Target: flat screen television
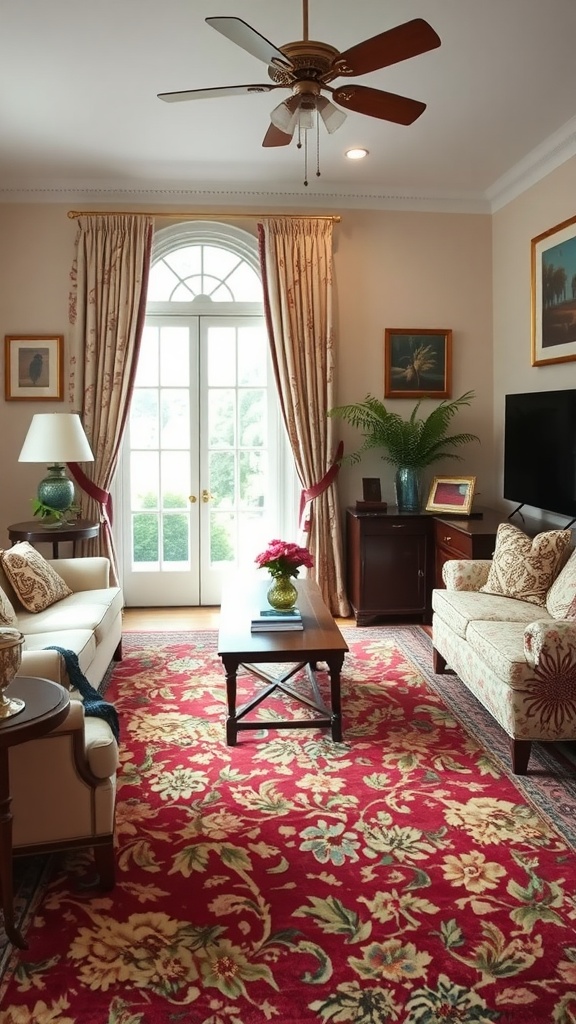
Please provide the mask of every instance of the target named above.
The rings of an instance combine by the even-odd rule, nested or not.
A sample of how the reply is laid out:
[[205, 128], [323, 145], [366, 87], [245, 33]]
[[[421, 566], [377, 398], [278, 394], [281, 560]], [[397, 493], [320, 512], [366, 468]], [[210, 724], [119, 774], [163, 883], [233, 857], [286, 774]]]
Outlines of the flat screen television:
[[558, 515], [576, 518], [576, 389], [506, 395], [505, 402], [504, 463], [504, 498], [522, 505], [526, 504]]

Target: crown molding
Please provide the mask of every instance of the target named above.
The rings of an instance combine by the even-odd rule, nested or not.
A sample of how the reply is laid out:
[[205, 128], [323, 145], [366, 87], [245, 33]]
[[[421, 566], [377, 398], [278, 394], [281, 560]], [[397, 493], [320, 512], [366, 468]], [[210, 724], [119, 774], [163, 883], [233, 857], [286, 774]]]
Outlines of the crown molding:
[[376, 210], [395, 210], [430, 212], [490, 213], [489, 203], [481, 194], [464, 193], [458, 194], [375, 189], [351, 193], [336, 188], [296, 190], [293, 184], [267, 189], [258, 184], [234, 188], [218, 188], [200, 183], [194, 187], [176, 184], [142, 187], [93, 186], [90, 182], [77, 186], [39, 183], [27, 186], [0, 187], [0, 203], [49, 203], [121, 205], [133, 204], [146, 205], [190, 205], [222, 208], [228, 206], [286, 208], [286, 207], [307, 208], [337, 207], [341, 209]]
[[495, 212], [505, 206], [576, 154], [576, 116], [567, 122], [540, 145], [535, 148], [490, 187], [486, 192], [486, 198], [490, 205], [491, 212]]
[[361, 191], [348, 191], [344, 188], [294, 187], [293, 183], [280, 184], [267, 188], [260, 183], [246, 183], [241, 188], [229, 187], [214, 188], [213, 184], [198, 182], [192, 188], [189, 183], [171, 182], [144, 185], [137, 183], [128, 187], [112, 182], [105, 186], [91, 182], [37, 182], [26, 184], [0, 185], [0, 203], [53, 203], [108, 206], [134, 204], [161, 206], [204, 206], [221, 210], [231, 206], [280, 208], [317, 209], [336, 206], [340, 210], [394, 210], [412, 212], [492, 214], [509, 203], [576, 154], [576, 116], [528, 154], [483, 193], [384, 189], [373, 186]]

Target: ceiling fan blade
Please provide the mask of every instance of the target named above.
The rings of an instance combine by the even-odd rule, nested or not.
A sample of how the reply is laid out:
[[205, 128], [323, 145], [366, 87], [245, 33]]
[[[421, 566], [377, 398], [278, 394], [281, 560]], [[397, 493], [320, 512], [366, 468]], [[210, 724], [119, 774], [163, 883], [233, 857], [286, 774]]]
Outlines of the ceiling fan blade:
[[190, 90], [157, 94], [158, 98], [166, 102], [176, 102], [199, 99], [216, 98], [226, 96], [268, 92], [278, 88], [287, 87], [267, 84], [250, 84], [243, 85]]
[[279, 147], [288, 145], [292, 140], [292, 135], [285, 133], [271, 123], [263, 139], [262, 146], [267, 148], [274, 147]]
[[331, 91], [335, 102], [346, 108], [366, 115], [401, 124], [409, 125], [413, 123], [423, 112], [427, 108], [425, 103], [395, 94], [351, 83]]
[[280, 50], [242, 19], [235, 17], [210, 17], [205, 19], [208, 24], [234, 43], [268, 65], [291, 69], [293, 65], [287, 57]]
[[397, 63], [440, 46], [441, 40], [435, 31], [425, 20], [417, 18], [382, 33], [356, 45], [343, 52], [335, 59], [333, 67], [342, 75], [365, 74]]

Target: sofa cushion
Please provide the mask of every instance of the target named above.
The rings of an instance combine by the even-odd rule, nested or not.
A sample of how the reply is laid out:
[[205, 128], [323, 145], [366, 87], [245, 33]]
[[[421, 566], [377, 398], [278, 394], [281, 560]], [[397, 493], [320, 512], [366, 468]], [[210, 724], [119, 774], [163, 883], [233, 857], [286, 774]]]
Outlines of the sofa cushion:
[[480, 588], [483, 592], [520, 600], [544, 607], [548, 591], [560, 569], [572, 536], [570, 529], [541, 532], [532, 539], [516, 527], [508, 523], [503, 523], [498, 526], [495, 550], [487, 582]]
[[23, 612], [18, 617], [18, 627], [27, 636], [42, 633], [52, 633], [55, 638], [54, 643], [59, 643], [58, 636], [62, 630], [93, 630], [99, 643], [108, 631], [111, 624], [121, 612], [123, 603], [122, 594], [119, 588], [110, 588], [101, 591], [96, 590], [74, 593], [36, 614]]
[[551, 616], [558, 619], [576, 619], [576, 551], [574, 551], [562, 569], [549, 590], [546, 599], [546, 607]]
[[54, 659], [57, 658], [61, 664], [58, 681], [67, 686], [67, 675], [63, 660], [59, 654], [47, 649], [55, 646], [71, 650], [78, 656], [80, 667], [85, 674], [94, 660], [97, 648], [95, 633], [89, 629], [72, 628], [55, 632], [45, 632], [26, 635], [23, 647], [23, 652], [35, 654], [33, 658], [28, 658], [19, 671], [20, 675], [37, 675], [42, 678], [54, 679]]
[[466, 639], [469, 624], [476, 620], [492, 621], [497, 623], [516, 622], [524, 625], [532, 621], [537, 616], [541, 618], [551, 618], [545, 610], [536, 610], [533, 604], [496, 595], [485, 594], [481, 591], [456, 591], [437, 589], [432, 594], [432, 610], [461, 638]]
[[25, 541], [16, 544], [12, 547], [1, 552], [0, 561], [22, 605], [30, 612], [39, 612], [72, 593], [66, 583], [40, 553], [29, 542]]
[[17, 618], [15, 610], [6, 593], [0, 588], [0, 626], [17, 626]]
[[524, 649], [524, 637], [526, 624], [519, 622], [490, 622], [478, 620], [470, 624], [466, 638], [471, 651], [505, 684], [515, 689], [521, 689], [534, 675], [534, 669], [526, 660]]

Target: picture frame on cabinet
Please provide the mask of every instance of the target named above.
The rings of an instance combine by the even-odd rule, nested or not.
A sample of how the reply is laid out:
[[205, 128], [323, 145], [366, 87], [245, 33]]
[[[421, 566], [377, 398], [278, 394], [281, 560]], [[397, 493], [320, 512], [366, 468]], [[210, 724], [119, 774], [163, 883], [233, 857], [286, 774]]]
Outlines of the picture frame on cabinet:
[[363, 501], [381, 502], [382, 498], [381, 493], [381, 483], [380, 478], [362, 478]]
[[448, 329], [426, 329], [416, 328], [408, 329], [386, 328], [384, 339], [384, 358], [385, 370], [384, 393], [387, 398], [417, 398], [430, 397], [442, 399], [451, 398], [452, 354], [452, 331]]
[[441, 477], [437, 476], [432, 482], [426, 507], [426, 511], [435, 512], [447, 512], [451, 514], [458, 514], [469, 515], [471, 511], [476, 481], [476, 476], [456, 477]]
[[63, 354], [64, 340], [63, 335], [9, 335], [5, 336], [5, 400], [10, 401], [62, 401], [64, 396], [64, 371]]
[[576, 360], [576, 217], [572, 217], [531, 239], [531, 366], [539, 366]]

